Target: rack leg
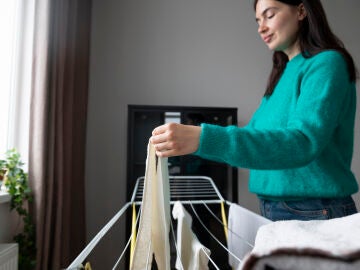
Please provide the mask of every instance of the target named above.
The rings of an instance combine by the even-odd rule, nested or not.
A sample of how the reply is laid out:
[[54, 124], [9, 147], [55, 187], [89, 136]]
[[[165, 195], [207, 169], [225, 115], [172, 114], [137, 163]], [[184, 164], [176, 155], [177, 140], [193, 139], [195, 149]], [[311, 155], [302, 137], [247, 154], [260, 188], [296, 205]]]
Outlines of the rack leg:
[[132, 205], [132, 219], [131, 238], [130, 255], [130, 268], [128, 269], [131, 269], [133, 260], [134, 253], [136, 240], [136, 208], [134, 202]]
[[222, 201], [221, 204], [221, 211], [222, 219], [224, 226], [224, 231], [226, 240], [228, 240], [228, 228], [226, 216], [225, 212], [224, 201]]

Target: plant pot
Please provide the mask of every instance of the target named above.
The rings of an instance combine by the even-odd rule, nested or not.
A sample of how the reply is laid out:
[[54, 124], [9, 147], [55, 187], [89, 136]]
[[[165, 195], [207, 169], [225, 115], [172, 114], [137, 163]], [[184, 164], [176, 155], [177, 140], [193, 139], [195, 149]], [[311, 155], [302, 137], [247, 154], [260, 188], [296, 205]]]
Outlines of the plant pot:
[[7, 171], [5, 170], [0, 170], [0, 190], [5, 191], [7, 191], [7, 188], [5, 184], [8, 178], [7, 175]]

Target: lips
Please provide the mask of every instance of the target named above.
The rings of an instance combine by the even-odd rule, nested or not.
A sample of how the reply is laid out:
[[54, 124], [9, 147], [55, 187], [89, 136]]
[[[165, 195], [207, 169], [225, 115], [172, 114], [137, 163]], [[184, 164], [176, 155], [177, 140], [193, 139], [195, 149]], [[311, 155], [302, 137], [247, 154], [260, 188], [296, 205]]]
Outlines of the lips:
[[270, 43], [273, 35], [272, 34], [270, 35], [264, 36], [263, 39], [265, 43]]

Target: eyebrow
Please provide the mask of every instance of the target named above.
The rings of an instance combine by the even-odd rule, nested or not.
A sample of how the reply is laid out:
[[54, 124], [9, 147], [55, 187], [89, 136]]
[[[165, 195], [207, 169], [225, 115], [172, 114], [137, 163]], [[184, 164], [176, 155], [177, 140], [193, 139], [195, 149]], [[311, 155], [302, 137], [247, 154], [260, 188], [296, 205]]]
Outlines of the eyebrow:
[[[269, 7], [265, 9], [261, 14], [261, 16], [264, 16], [268, 11], [272, 9], [276, 10], [280, 9], [276, 7]], [[259, 18], [255, 18], [256, 22], [260, 21], [259, 20]]]

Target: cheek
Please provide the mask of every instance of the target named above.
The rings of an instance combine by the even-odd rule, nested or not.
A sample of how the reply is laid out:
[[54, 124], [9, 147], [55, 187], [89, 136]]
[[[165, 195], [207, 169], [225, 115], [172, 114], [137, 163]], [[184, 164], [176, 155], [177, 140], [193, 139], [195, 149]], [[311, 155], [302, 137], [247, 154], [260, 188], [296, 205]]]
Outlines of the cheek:
[[298, 31], [299, 26], [297, 21], [292, 18], [288, 18], [284, 20], [280, 21], [278, 27], [288, 35], [291, 36], [295, 35]]
[[278, 21], [274, 21], [272, 25], [272, 28], [277, 31], [282, 32], [287, 30], [287, 27], [288, 29], [290, 25], [284, 20], [276, 20]]

